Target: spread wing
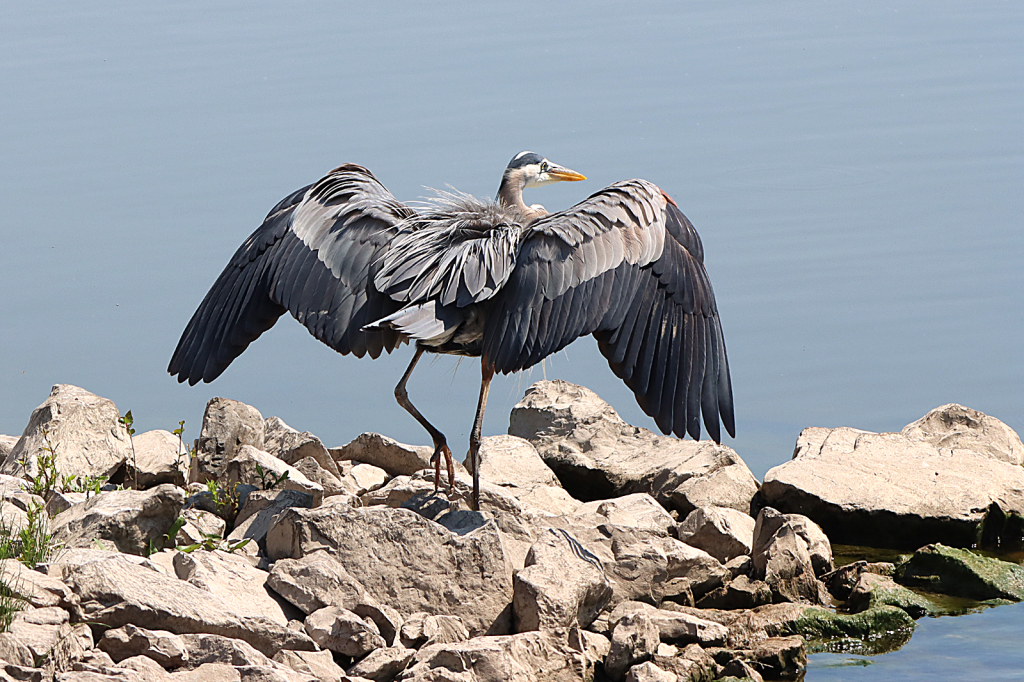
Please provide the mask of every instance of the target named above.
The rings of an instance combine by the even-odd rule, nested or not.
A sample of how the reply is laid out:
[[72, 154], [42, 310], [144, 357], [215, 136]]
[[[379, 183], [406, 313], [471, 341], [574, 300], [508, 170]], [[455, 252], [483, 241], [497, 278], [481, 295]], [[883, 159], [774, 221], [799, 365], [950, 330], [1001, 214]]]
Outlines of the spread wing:
[[712, 287], [703, 264], [703, 247], [691, 223], [656, 185], [642, 180], [629, 180], [614, 184], [567, 210], [546, 216], [531, 225], [522, 243], [512, 276], [495, 298], [484, 332], [483, 355], [496, 371], [509, 373], [529, 367], [583, 335], [594, 334], [613, 371], [632, 389], [642, 409], [654, 419], [663, 432], [700, 438], [700, 414], [710, 437], [720, 441], [719, 419], [731, 436], [735, 433], [732, 393], [725, 345]]
[[396, 200], [366, 168], [349, 163], [336, 169], [315, 184], [299, 190], [283, 200], [268, 215], [261, 226], [241, 245], [204, 299], [184, 331], [167, 370], [189, 384], [216, 379], [227, 366], [286, 311], [307, 327], [312, 335], [340, 353], [378, 357], [383, 350], [392, 351], [400, 341], [396, 332], [385, 329], [362, 329], [366, 324], [396, 311], [398, 304], [372, 287], [374, 269], [402, 221], [415, 213]]

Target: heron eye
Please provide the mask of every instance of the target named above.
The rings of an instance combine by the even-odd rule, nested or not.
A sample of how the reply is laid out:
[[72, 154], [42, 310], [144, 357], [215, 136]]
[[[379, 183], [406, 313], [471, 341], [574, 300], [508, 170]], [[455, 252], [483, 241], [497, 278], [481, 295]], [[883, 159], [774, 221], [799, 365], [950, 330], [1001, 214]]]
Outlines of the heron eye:
[[545, 161], [541, 163], [540, 170], [543, 173], [547, 172], [549, 168], [549, 163]]

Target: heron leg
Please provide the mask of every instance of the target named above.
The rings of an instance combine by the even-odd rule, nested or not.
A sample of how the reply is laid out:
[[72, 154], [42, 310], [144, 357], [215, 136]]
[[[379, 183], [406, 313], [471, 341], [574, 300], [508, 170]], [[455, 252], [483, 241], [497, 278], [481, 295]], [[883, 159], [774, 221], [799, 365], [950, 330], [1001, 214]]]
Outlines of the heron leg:
[[431, 437], [435, 448], [431, 461], [435, 466], [435, 492], [439, 489], [441, 456], [445, 458], [448, 474], [449, 490], [454, 489], [454, 480], [453, 457], [451, 451], [446, 442], [447, 437], [426, 420], [409, 399], [406, 384], [424, 351], [423, 347], [417, 347], [414, 355], [406, 371], [394, 391], [397, 402], [408, 412], [427, 430]]
[[479, 511], [479, 477], [480, 459], [479, 455], [481, 440], [482, 423], [489, 391], [489, 386], [494, 374], [494, 369], [488, 365], [486, 361], [481, 361], [481, 367], [482, 377], [479, 398], [474, 422], [470, 436], [469, 462], [472, 468], [473, 480], [473, 485], [471, 505], [473, 510]]

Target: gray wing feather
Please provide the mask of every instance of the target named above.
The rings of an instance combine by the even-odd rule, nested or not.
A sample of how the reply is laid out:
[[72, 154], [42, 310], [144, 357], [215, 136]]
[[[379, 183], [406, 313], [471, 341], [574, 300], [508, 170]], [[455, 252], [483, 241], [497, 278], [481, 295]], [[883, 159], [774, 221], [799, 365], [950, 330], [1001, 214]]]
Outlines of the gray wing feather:
[[173, 355], [167, 371], [190, 384], [216, 379], [226, 367], [287, 310], [315, 337], [341, 353], [377, 357], [383, 350], [392, 351], [400, 341], [395, 331], [383, 329], [362, 330], [362, 326], [396, 311], [397, 304], [371, 287], [375, 266], [399, 229], [398, 225], [412, 217], [414, 211], [396, 201], [366, 168], [348, 163], [331, 172], [321, 180], [290, 195], [270, 212], [262, 225], [238, 249], [189, 322]]
[[640, 179], [616, 183], [568, 210], [543, 217], [531, 225], [522, 240], [511, 277], [493, 301], [484, 332], [483, 359], [499, 372], [514, 372], [530, 366], [581, 336], [593, 333], [612, 369], [633, 391], [640, 405], [664, 432], [700, 438], [700, 416], [711, 438], [720, 439], [719, 421], [734, 435], [734, 420], [727, 358], [713, 291], [703, 263], [703, 249], [695, 229], [658, 186]]

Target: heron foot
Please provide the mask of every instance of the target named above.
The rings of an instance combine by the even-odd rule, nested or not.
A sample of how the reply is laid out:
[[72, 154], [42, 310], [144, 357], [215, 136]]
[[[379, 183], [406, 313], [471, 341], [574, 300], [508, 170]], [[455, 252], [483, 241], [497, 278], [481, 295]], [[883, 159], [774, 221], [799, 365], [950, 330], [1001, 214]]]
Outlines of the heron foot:
[[448, 493], [454, 492], [454, 474], [453, 457], [451, 449], [444, 443], [437, 445], [431, 458], [431, 462], [434, 466], [435, 470], [435, 482], [434, 492], [437, 493], [440, 487], [441, 473], [441, 457], [443, 454], [446, 465], [448, 476]]

